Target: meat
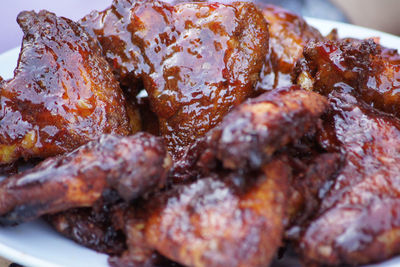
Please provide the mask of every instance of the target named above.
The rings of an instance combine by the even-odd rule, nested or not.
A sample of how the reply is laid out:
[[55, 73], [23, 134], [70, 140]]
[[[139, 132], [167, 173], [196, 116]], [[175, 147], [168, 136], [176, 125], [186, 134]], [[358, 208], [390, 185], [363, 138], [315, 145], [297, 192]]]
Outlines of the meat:
[[337, 41], [328, 41], [316, 43], [311, 43], [305, 48], [304, 53], [305, 58], [299, 65], [297, 69], [298, 76], [297, 80], [304, 88], [308, 88], [327, 95], [332, 91], [338, 90], [348, 92], [364, 101], [374, 107], [385, 112], [399, 116], [400, 112], [400, 97], [399, 93], [400, 83], [400, 65], [399, 56], [396, 51], [385, 48], [375, 43], [372, 39], [368, 40], [345, 39]]
[[318, 125], [319, 117], [326, 111], [327, 105], [326, 98], [318, 94], [302, 90], [296, 86], [265, 93], [256, 98], [247, 101], [239, 106], [226, 116], [221, 123], [193, 145], [187, 149], [181, 160], [175, 163], [174, 170], [179, 179], [188, 174], [192, 175], [193, 170], [199, 169], [204, 174], [208, 170], [212, 170], [219, 161], [224, 168], [234, 170], [255, 170], [261, 167], [267, 162], [274, 158], [276, 152], [287, 145], [300, 139], [304, 136], [314, 131]]
[[174, 158], [179, 158], [184, 147], [191, 144], [220, 122], [231, 109], [252, 95], [268, 49], [268, 33], [267, 24], [261, 14], [252, 3], [236, 2], [228, 4], [214, 3], [181, 3], [173, 5], [158, 1], [135, 1], [121, 0], [115, 1], [111, 7], [102, 12], [95, 12], [82, 19], [81, 24], [95, 34], [101, 43], [107, 57], [121, 81], [129, 86], [141, 80], [150, 98], [151, 108], [159, 118], [160, 132]]
[[[327, 103], [323, 96], [302, 90], [297, 87], [292, 87], [270, 92], [242, 104], [225, 117], [221, 123], [187, 151], [188, 160], [172, 170], [170, 176], [177, 178], [171, 188], [134, 205], [122, 221], [126, 222], [124, 227], [127, 238], [128, 250], [119, 258], [112, 258], [112, 266], [125, 266], [131, 264], [141, 266], [152, 266], [155, 251], [181, 264], [192, 266], [267, 266], [280, 245], [287, 219], [288, 204], [290, 187], [288, 182], [293, 180], [290, 165], [285, 156], [281, 157], [279, 151], [291, 142], [296, 142], [308, 133], [312, 133], [318, 124], [318, 118], [326, 111]], [[224, 144], [222, 137], [225, 130], [236, 142]], [[233, 155], [239, 156], [238, 164], [225, 164], [225, 159], [229, 162], [236, 159]], [[292, 133], [281, 132], [288, 127], [293, 127]], [[232, 129], [244, 129], [236, 135]], [[248, 136], [253, 137], [254, 142], [250, 142]], [[198, 166], [203, 168], [196, 173]]]
[[[151, 266], [149, 262], [152, 249], [167, 257], [187, 266], [267, 266], [281, 243], [281, 238], [283, 231], [283, 221], [285, 217], [285, 205], [287, 197], [287, 181], [290, 175], [290, 170], [284, 162], [275, 160], [257, 172], [246, 175], [236, 173], [212, 175], [187, 184], [179, 185], [168, 191], [155, 197], [144, 207], [144, 211], [135, 211], [138, 215], [132, 219], [127, 221], [125, 230], [128, 237], [129, 251], [119, 260], [113, 259], [113, 266], [123, 266], [128, 262], [133, 262], [141, 266]], [[150, 251], [137, 250], [145, 244]], [[134, 262], [139, 259], [145, 262]]]
[[261, 92], [272, 89], [292, 85], [292, 74], [297, 61], [302, 57], [303, 49], [306, 44], [311, 41], [321, 41], [324, 39], [318, 30], [309, 25], [303, 18], [291, 12], [276, 6], [262, 3], [256, 3], [261, 10], [264, 17], [269, 22], [270, 44], [269, 51], [264, 64], [257, 87], [257, 90]]
[[126, 250], [126, 240], [124, 233], [114, 225], [113, 220], [114, 207], [120, 203], [121, 199], [115, 191], [106, 191], [101, 199], [94, 204], [93, 207], [71, 209], [66, 211], [45, 216], [45, 218], [54, 228], [56, 230], [68, 238], [84, 246], [109, 255], [119, 255]]
[[399, 253], [399, 223], [398, 214], [400, 190], [398, 180], [400, 157], [399, 159], [400, 143], [400, 121], [393, 116], [378, 111], [347, 93], [332, 92], [330, 98], [332, 110], [324, 120], [324, 125], [321, 135], [321, 142], [328, 151], [340, 151], [345, 157], [343, 165], [336, 179], [327, 183], [320, 191], [321, 205], [317, 213], [303, 232], [299, 242], [299, 247], [302, 257], [309, 263], [315, 263], [323, 265], [338, 265], [343, 264], [358, 265], [381, 261]]
[[99, 200], [106, 189], [115, 189], [124, 200], [129, 201], [164, 185], [166, 177], [171, 161], [163, 144], [160, 139], [145, 133], [139, 133], [132, 136], [123, 138], [111, 135], [106, 135], [95, 141], [90, 142], [74, 151], [65, 155], [48, 159], [31, 169], [11, 177], [0, 183], [0, 224], [14, 224], [37, 218], [41, 215], [63, 211], [71, 208], [84, 207], [90, 207]]
[[380, 261], [400, 253], [399, 188], [397, 179], [400, 167], [400, 122], [397, 111], [400, 57], [397, 51], [383, 47], [372, 40], [339, 39], [335, 32], [326, 38], [297, 15], [273, 6], [245, 2], [185, 1], [114, 0], [110, 8], [86, 16], [78, 24], [45, 11], [21, 13], [18, 20], [25, 33], [20, 59], [13, 79], [6, 81], [0, 78], [0, 172], [14, 173], [19, 159], [52, 157], [27, 170], [0, 179], [0, 225], [13, 225], [43, 216], [57, 231], [80, 244], [112, 256], [108, 262], [113, 266], [228, 266], [239, 267], [268, 266], [284, 241], [291, 241], [306, 265], [357, 265]]
[[18, 22], [24, 32], [22, 47], [14, 78], [0, 83], [0, 100], [1, 104], [0, 115], [0, 164], [9, 163], [22, 157], [26, 159], [34, 157], [43, 158], [69, 152], [86, 143], [97, 138], [105, 133], [127, 135], [134, 131], [130, 125], [134, 125], [136, 131], [140, 124], [135, 115], [135, 107], [130, 107], [133, 121], [130, 122], [124, 96], [107, 63], [102, 56], [100, 46], [78, 24], [65, 18], [58, 17], [52, 13], [44, 11], [37, 14], [33, 12], [22, 12], [18, 17]]
[[317, 139], [315, 135], [308, 135], [290, 146], [286, 147], [282, 153], [286, 154], [289, 160], [289, 164], [293, 170], [292, 179], [289, 181], [290, 185], [290, 191], [288, 205], [288, 221], [286, 227], [285, 238], [288, 240], [294, 240], [298, 239], [298, 226], [307, 222], [319, 209], [321, 198], [320, 193], [323, 189], [325, 185], [330, 183], [336, 179], [337, 173], [342, 168], [343, 156], [338, 152], [328, 152], [318, 144]]

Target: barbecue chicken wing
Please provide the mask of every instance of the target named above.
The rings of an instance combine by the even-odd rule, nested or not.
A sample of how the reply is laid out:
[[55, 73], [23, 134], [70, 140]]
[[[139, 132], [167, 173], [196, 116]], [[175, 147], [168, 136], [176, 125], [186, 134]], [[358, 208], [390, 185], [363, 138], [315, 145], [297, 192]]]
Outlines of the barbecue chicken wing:
[[133, 136], [123, 138], [111, 135], [102, 136], [99, 140], [90, 142], [74, 151], [65, 155], [48, 159], [28, 171], [12, 176], [0, 183], [0, 223], [5, 224], [13, 224], [33, 219], [45, 214], [58, 212], [72, 208], [81, 207], [90, 207], [100, 198], [105, 190], [111, 188], [117, 191], [122, 198], [129, 201], [164, 184], [171, 161], [161, 139], [145, 133], [140, 133]]
[[396, 118], [376, 110], [349, 94], [332, 92], [330, 99], [332, 110], [324, 120], [324, 126], [321, 132], [321, 143], [329, 151], [339, 151], [346, 157], [336, 179], [327, 183], [319, 193], [322, 200], [321, 205], [317, 214], [305, 229], [300, 239], [299, 246], [302, 256], [306, 262], [324, 265], [337, 265], [341, 264], [358, 265], [381, 261], [399, 253], [400, 242], [398, 238], [400, 234], [400, 224], [398, 213], [400, 206], [400, 185], [398, 180], [400, 171], [400, 121]]
[[314, 90], [326, 95], [335, 90], [339, 90], [350, 93], [355, 96], [360, 98], [374, 107], [383, 111], [400, 116], [400, 57], [395, 50], [385, 48], [377, 44], [372, 40], [365, 40], [345, 39], [334, 42], [330, 41], [315, 43], [311, 43], [305, 48], [304, 53], [305, 58], [297, 67], [298, 76], [297, 80], [302, 87]]
[[109, 61], [113, 66], [121, 81], [128, 85], [137, 84], [137, 80], [142, 81], [149, 96], [152, 110], [157, 114], [160, 124], [160, 132], [164, 137], [169, 149], [175, 157], [179, 157], [184, 147], [190, 144], [216, 125], [229, 112], [232, 107], [239, 104], [252, 94], [268, 49], [268, 33], [267, 24], [261, 14], [252, 3], [236, 2], [230, 4], [214, 3], [183, 3], [172, 5], [158, 1], [140, 1], [118, 0], [110, 8], [102, 12], [95, 12], [80, 21], [86, 28], [92, 30], [99, 40]]
[[326, 98], [316, 93], [308, 92], [296, 86], [292, 86], [265, 93], [256, 98], [248, 100], [233, 110], [224, 118], [220, 124], [209, 132], [202, 138], [186, 150], [182, 159], [176, 162], [174, 168], [174, 173], [179, 178], [193, 175], [193, 171], [199, 170], [205, 175], [207, 170], [211, 170], [220, 162], [224, 168], [234, 170], [246, 170], [257, 169], [273, 158], [275, 152], [292, 142], [299, 140], [305, 135], [315, 131], [320, 116], [325, 112], [328, 105]]
[[[154, 197], [145, 206], [137, 205], [139, 211], [134, 210], [135, 217], [126, 222], [126, 230], [129, 250], [119, 259], [112, 259], [113, 266], [132, 266], [136, 262], [137, 266], [151, 266], [152, 249], [179, 263], [189, 266], [268, 266], [271, 260], [281, 243], [288, 187], [287, 182], [290, 175], [290, 169], [283, 161], [275, 160], [267, 165], [259, 171], [247, 175], [241, 174], [222, 174], [209, 176], [185, 185], [176, 185], [173, 189]], [[142, 250], [144, 243], [148, 250]]]
[[319, 41], [323, 40], [323, 37], [318, 30], [312, 27], [301, 17], [282, 8], [272, 5], [258, 3], [257, 5], [261, 10], [265, 18], [269, 24], [269, 29], [270, 37], [269, 41], [270, 45], [268, 54], [261, 73], [257, 88], [260, 92], [293, 84], [291, 75], [292, 76], [296, 63], [302, 56], [304, 46], [309, 42], [314, 40]]
[[[65, 18], [56, 17], [53, 13], [42, 11], [37, 14], [33, 12], [22, 12], [18, 17], [18, 22], [24, 32], [23, 44], [14, 78], [0, 83], [1, 90], [0, 95], [1, 106], [0, 113], [0, 163], [9, 163], [19, 158], [46, 157], [68, 152], [105, 133], [110, 133], [126, 135], [132, 132], [128, 117], [125, 100], [108, 64], [101, 55], [100, 47], [79, 25]], [[140, 121], [135, 121], [136, 128], [140, 126]]]

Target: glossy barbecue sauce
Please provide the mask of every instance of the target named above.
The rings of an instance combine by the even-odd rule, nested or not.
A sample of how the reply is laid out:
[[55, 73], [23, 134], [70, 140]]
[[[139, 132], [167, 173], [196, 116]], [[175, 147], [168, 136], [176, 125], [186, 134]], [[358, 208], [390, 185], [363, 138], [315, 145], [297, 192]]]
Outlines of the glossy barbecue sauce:
[[112, 7], [102, 12], [93, 13], [82, 20], [82, 24], [87, 28], [92, 30], [99, 39], [110, 63], [114, 66], [114, 71], [125, 85], [135, 86], [138, 80], [142, 82], [149, 96], [151, 107], [158, 117], [160, 124], [160, 131], [173, 155], [179, 157], [182, 149], [215, 126], [232, 107], [240, 103], [253, 93], [253, 87], [258, 77], [263, 61], [268, 49], [268, 35], [267, 24], [261, 14], [253, 4], [238, 2], [230, 4], [212, 3], [184, 3], [172, 5], [158, 1], [130, 2], [132, 1], [115, 1]]
[[105, 133], [111, 133], [125, 135], [131, 133], [125, 102], [122, 92], [107, 63], [102, 57], [100, 48], [94, 40], [76, 23], [64, 18], [57, 17], [53, 13], [42, 11], [37, 14], [33, 12], [23, 12], [18, 17], [18, 22], [25, 33], [22, 48], [14, 78], [8, 81], [1, 82], [0, 139], [0, 163], [6, 163], [14, 161], [19, 158], [46, 157], [68, 152]]

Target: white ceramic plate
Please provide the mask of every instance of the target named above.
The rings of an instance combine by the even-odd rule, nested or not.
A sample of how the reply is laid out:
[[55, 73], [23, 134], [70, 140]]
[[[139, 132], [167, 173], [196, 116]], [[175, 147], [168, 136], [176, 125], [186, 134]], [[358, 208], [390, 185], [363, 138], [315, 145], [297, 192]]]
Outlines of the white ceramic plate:
[[[0, 256], [15, 262], [26, 266], [49, 267], [68, 267], [72, 266], [77, 267], [85, 267], [89, 266], [102, 267], [108, 266], [107, 261], [107, 256], [93, 251], [78, 245], [58, 234], [43, 222], [39, 220], [31, 223], [27, 223], [13, 228], [0, 228]], [[364, 28], [337, 22], [308, 18], [309, 23], [316, 27], [325, 35], [329, 33], [333, 28], [337, 28], [341, 37], [353, 37], [357, 38], [380, 37], [382, 44], [388, 47], [400, 49], [400, 38], [392, 35]], [[13, 71], [16, 65], [20, 48], [16, 48], [0, 55], [0, 76], [6, 79], [13, 77]], [[400, 257], [374, 266], [387, 267], [400, 266]]]

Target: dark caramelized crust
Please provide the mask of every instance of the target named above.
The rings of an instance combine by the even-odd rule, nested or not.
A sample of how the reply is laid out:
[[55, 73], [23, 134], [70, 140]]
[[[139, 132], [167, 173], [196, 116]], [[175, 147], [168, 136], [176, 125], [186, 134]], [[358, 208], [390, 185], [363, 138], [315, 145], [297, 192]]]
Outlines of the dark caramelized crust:
[[56, 231], [82, 245], [108, 255], [119, 255], [126, 250], [126, 242], [124, 232], [113, 227], [112, 214], [114, 205], [118, 203], [119, 199], [116, 194], [109, 194], [105, 197], [96, 203], [93, 208], [84, 208], [72, 209], [67, 211], [46, 216], [46, 220], [54, 227]]
[[316, 93], [305, 91], [296, 86], [265, 93], [256, 98], [247, 101], [236, 108], [225, 117], [221, 123], [193, 145], [188, 148], [181, 160], [176, 162], [172, 174], [183, 177], [185, 173], [192, 173], [198, 166], [203, 173], [208, 169], [213, 169], [217, 161], [221, 162], [224, 168], [235, 170], [246, 170], [257, 169], [273, 158], [275, 152], [292, 142], [299, 140], [305, 135], [314, 131], [318, 125], [320, 116], [325, 112], [328, 106], [326, 98]]
[[64, 18], [60, 18], [46, 11], [42, 11], [37, 14], [33, 12], [24, 12], [18, 15], [18, 22], [24, 32], [23, 44], [14, 78], [0, 84], [1, 89], [0, 96], [1, 105], [0, 114], [0, 163], [6, 163], [14, 161], [20, 157], [28, 158], [33, 157], [46, 157], [70, 151], [89, 141], [97, 138], [104, 133], [112, 133], [124, 135], [131, 133], [125, 105], [125, 100], [108, 64], [102, 57], [99, 45], [76, 23]]
[[273, 5], [258, 3], [257, 5], [261, 10], [265, 19], [269, 22], [270, 44], [270, 51], [266, 58], [257, 88], [260, 92], [293, 84], [291, 76], [295, 67], [296, 63], [302, 56], [304, 46], [311, 41], [322, 41], [323, 37], [318, 30], [312, 27], [301, 17], [289, 11]]
[[333, 181], [337, 176], [337, 172], [340, 170], [343, 158], [339, 153], [328, 153], [317, 145], [316, 137], [314, 135], [309, 138], [304, 138], [295, 144], [290, 146], [283, 151], [288, 155], [290, 165], [293, 171], [292, 180], [290, 180], [290, 194], [288, 204], [288, 221], [286, 238], [291, 239], [298, 239], [299, 227], [309, 220], [318, 210], [320, 203], [320, 193], [326, 185]]
[[388, 49], [380, 46], [372, 40], [366, 40], [346, 39], [334, 42], [330, 41], [309, 44], [304, 51], [305, 60], [299, 65], [297, 70], [298, 76], [298, 83], [305, 88], [314, 90], [327, 95], [333, 90], [339, 90], [350, 93], [357, 97], [359, 97], [372, 106], [386, 112], [399, 116], [400, 114], [400, 57], [395, 50]]
[[217, 124], [229, 112], [232, 107], [242, 102], [253, 93], [253, 87], [258, 78], [268, 47], [268, 33], [267, 24], [259, 11], [251, 3], [235, 2], [230, 4], [212, 3], [183, 3], [172, 5], [158, 1], [136, 1], [120, 0], [113, 3], [112, 7], [102, 12], [93, 13], [82, 20], [82, 24], [93, 31], [98, 37], [108, 58], [123, 81], [129, 76], [142, 80], [149, 95], [152, 109], [159, 117], [161, 133], [164, 137], [169, 149], [175, 156], [179, 156], [181, 149], [203, 135]]
[[295, 87], [283, 89], [278, 92], [262, 95], [243, 104], [225, 117], [223, 121], [212, 133], [211, 137], [207, 140], [211, 149], [206, 152], [211, 153], [216, 153], [216, 157], [222, 162], [225, 168], [234, 169], [240, 169], [244, 168], [257, 169], [272, 158], [276, 151], [290, 143], [299, 139], [308, 133], [312, 132], [318, 126], [319, 118], [327, 109], [327, 101], [323, 96], [305, 91]]
[[[235, 267], [268, 266], [271, 260], [281, 243], [288, 187], [287, 183], [290, 173], [290, 168], [283, 162], [277, 160], [265, 166], [262, 171], [246, 175], [240, 174], [227, 174], [213, 175], [185, 185], [176, 186], [173, 190], [152, 199], [150, 208], [145, 206], [147, 214], [144, 220], [128, 220], [127, 227], [128, 242], [133, 250], [143, 244], [147, 244], [148, 248], [157, 250], [161, 254], [179, 263], [189, 266], [230, 266]], [[130, 259], [146, 259], [142, 251], [135, 250], [137, 258], [128, 253], [122, 258], [130, 256]], [[138, 266], [144, 266], [137, 262]]]
[[306, 261], [325, 265], [338, 265], [343, 264], [358, 265], [381, 261], [399, 253], [400, 249], [400, 222], [398, 214], [400, 206], [400, 185], [398, 180], [400, 171], [400, 121], [392, 116], [377, 111], [348, 94], [334, 94], [331, 98], [331, 105], [333, 110], [326, 118], [321, 136], [321, 140], [326, 149], [332, 151], [341, 151], [345, 156], [344, 165], [340, 171], [336, 180], [327, 184], [319, 194], [323, 199], [319, 212], [305, 230], [301, 239], [299, 248], [303, 257]]
[[99, 199], [107, 188], [113, 188], [127, 201], [136, 198], [153, 189], [163, 185], [171, 162], [165, 147], [160, 139], [145, 133], [141, 133], [125, 138], [109, 135], [102, 136], [99, 140], [91, 142], [68, 154], [46, 160], [32, 169], [4, 180], [0, 185], [0, 224], [13, 224], [33, 219], [45, 214], [58, 212], [77, 207], [90, 207]]

